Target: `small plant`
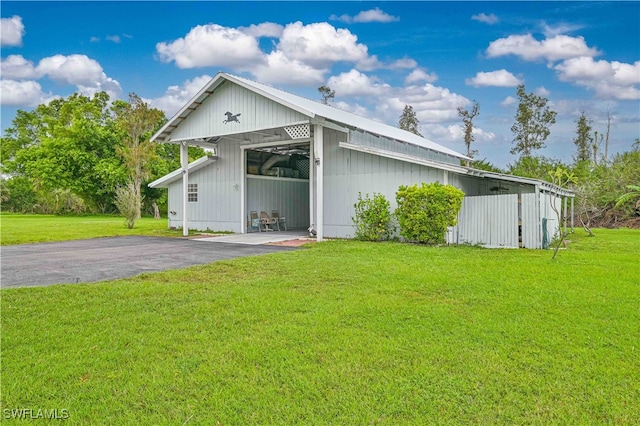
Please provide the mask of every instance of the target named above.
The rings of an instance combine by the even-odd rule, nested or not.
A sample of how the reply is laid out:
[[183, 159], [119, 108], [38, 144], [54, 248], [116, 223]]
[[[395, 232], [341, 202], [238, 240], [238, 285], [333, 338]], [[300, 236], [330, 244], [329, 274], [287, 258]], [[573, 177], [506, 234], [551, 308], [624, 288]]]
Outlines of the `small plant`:
[[116, 193], [115, 204], [122, 216], [124, 216], [126, 220], [128, 229], [132, 229], [140, 218], [140, 212], [142, 201], [142, 197], [137, 192], [135, 186], [131, 181], [127, 185], [116, 187]]
[[439, 244], [444, 242], [448, 226], [454, 226], [457, 222], [457, 216], [461, 208], [464, 192], [459, 189], [449, 185], [444, 185], [436, 183], [408, 186], [400, 186], [396, 194], [396, 198], [398, 206], [395, 212], [400, 228], [400, 235], [409, 241], [427, 244]]
[[[552, 259], [556, 257], [561, 245], [566, 246], [565, 239], [566, 235], [562, 228], [562, 221], [563, 217], [562, 212], [562, 207], [556, 205], [557, 197], [551, 197], [550, 202], [550, 206], [555, 213], [558, 221], [558, 227], [551, 244], [555, 247]], [[555, 170], [547, 172], [551, 179], [552, 183], [560, 187], [565, 187], [570, 184], [577, 184], [577, 177], [571, 172], [558, 166]]]
[[366, 241], [381, 241], [390, 239], [392, 235], [395, 231], [395, 227], [392, 223], [392, 215], [390, 211], [390, 203], [383, 194], [374, 193], [371, 199], [367, 193], [363, 198], [361, 193], [358, 193], [358, 200], [354, 205], [355, 211], [355, 215], [352, 220], [356, 228], [355, 235], [355, 239]]

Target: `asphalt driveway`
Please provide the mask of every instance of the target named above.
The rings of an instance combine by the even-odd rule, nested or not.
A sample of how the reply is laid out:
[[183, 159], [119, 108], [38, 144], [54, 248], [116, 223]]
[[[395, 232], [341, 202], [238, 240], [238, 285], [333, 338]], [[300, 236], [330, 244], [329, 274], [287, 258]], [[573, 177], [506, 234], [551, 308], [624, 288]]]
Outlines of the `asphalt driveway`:
[[209, 263], [218, 260], [257, 255], [296, 249], [291, 247], [221, 243], [211, 242], [205, 243], [187, 239], [134, 236], [102, 238], [51, 243], [29, 244], [0, 247], [0, 278], [2, 288], [31, 286], [40, 286], [63, 283], [83, 283], [129, 277], [142, 273], [182, 268], [194, 265]]

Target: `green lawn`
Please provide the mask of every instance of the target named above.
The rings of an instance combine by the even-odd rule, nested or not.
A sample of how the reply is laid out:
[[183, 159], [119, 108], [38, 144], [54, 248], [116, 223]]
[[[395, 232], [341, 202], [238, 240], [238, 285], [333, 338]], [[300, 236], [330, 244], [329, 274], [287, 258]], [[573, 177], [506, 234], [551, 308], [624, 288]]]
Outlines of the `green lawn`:
[[167, 219], [156, 220], [146, 217], [137, 222], [133, 230], [127, 229], [126, 222], [123, 217], [113, 216], [73, 216], [39, 215], [9, 214], [3, 213], [0, 217], [0, 241], [2, 245], [58, 241], [102, 237], [128, 235], [181, 236], [182, 230], [168, 230]]
[[589, 238], [577, 230], [570, 247], [551, 262], [551, 251], [491, 250], [469, 247], [434, 248], [390, 243], [378, 244], [344, 241], [325, 242], [296, 251], [231, 261], [103, 283], [2, 290], [2, 311], [2, 409], [67, 409], [70, 424], [117, 425], [346, 424], [640, 424], [640, 288], [638, 263], [640, 232], [627, 230], [596, 230], [597, 237]]

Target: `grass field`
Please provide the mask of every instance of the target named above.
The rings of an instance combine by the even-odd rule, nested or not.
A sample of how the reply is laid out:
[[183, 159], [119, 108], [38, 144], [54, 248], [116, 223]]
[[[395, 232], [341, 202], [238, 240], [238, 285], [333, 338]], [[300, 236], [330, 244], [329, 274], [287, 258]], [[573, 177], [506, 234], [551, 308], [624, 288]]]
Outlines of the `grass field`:
[[111, 236], [132, 235], [175, 236], [183, 235], [181, 230], [168, 230], [166, 219], [156, 220], [146, 217], [137, 222], [133, 230], [127, 229], [125, 218], [114, 216], [73, 216], [39, 215], [9, 214], [3, 213], [0, 217], [0, 244], [5, 245], [69, 240]]
[[103, 283], [2, 290], [1, 409], [68, 409], [68, 424], [165, 424], [169, 425], [292, 424], [640, 424], [640, 288], [638, 262], [640, 232], [627, 230], [598, 230], [594, 239], [577, 230], [568, 249], [552, 262], [550, 251], [490, 250], [471, 247], [425, 247], [390, 243], [376, 244], [346, 241], [325, 242], [298, 251], [241, 259]]

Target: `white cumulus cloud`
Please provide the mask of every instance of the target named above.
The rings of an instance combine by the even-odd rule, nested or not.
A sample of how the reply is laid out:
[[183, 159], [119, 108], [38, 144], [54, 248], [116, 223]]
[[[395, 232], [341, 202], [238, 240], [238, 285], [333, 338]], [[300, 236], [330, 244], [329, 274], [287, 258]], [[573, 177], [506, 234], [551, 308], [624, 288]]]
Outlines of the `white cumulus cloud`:
[[22, 46], [22, 38], [25, 33], [24, 25], [20, 16], [16, 15], [10, 18], [0, 18], [0, 46]]
[[[59, 54], [41, 59], [37, 66], [20, 55], [10, 55], [1, 61], [1, 71], [3, 79], [16, 80], [21, 80], [19, 85], [12, 83], [8, 83], [12, 93], [16, 93], [20, 90], [33, 94], [40, 90], [40, 84], [34, 81], [21, 81], [40, 79], [46, 77], [61, 85], [75, 85], [80, 93], [90, 95], [100, 91], [106, 91], [111, 97], [115, 98], [122, 92], [119, 82], [107, 76], [98, 62], [84, 55], [75, 54], [66, 56]], [[50, 98], [50, 95], [42, 95]], [[28, 99], [33, 99], [34, 95]]]
[[39, 63], [36, 69], [39, 75], [47, 76], [58, 84], [65, 84], [76, 85], [80, 93], [87, 95], [92, 95], [100, 91], [106, 91], [112, 98], [116, 98], [121, 92], [121, 88], [119, 82], [107, 76], [98, 62], [84, 55], [74, 54], [69, 56], [61, 55], [56, 55], [42, 59]]
[[514, 87], [523, 83], [523, 81], [504, 69], [488, 72], [478, 72], [475, 77], [471, 78], [465, 79], [465, 84], [477, 87], [488, 87], [492, 86], [497, 87]]
[[377, 7], [375, 8], [360, 12], [356, 15], [352, 16], [345, 14], [339, 16], [335, 15], [331, 15], [329, 19], [341, 21], [347, 23], [368, 23], [373, 22], [386, 23], [399, 21], [401, 19], [399, 17], [391, 15], [381, 10], [381, 9]]
[[248, 27], [239, 27], [238, 29], [248, 35], [258, 38], [262, 37], [279, 38], [282, 34], [284, 28], [282, 25], [270, 22], [265, 22], [258, 24], [253, 24]]
[[163, 110], [168, 116], [172, 116], [192, 98], [210, 81], [212, 77], [206, 74], [184, 82], [180, 85], [175, 85], [168, 87], [165, 93], [161, 96], [157, 98], [149, 100], [149, 103], [154, 107]]
[[171, 42], [160, 42], [156, 44], [156, 49], [161, 60], [165, 62], [174, 61], [179, 68], [190, 68], [211, 66], [228, 67], [239, 69], [245, 69], [253, 64], [259, 63], [263, 58], [263, 54], [255, 37], [235, 28], [224, 27], [216, 24], [198, 25], [191, 29], [185, 37], [177, 39]]
[[550, 96], [551, 92], [547, 89], [544, 87], [542, 86], [535, 89], [534, 92], [537, 96], [545, 97], [546, 98]]
[[438, 80], [438, 75], [435, 73], [427, 73], [424, 69], [417, 68], [412, 71], [405, 79], [405, 84], [412, 84], [423, 81], [427, 83], [432, 83]]
[[5, 79], [12, 79], [17, 80], [38, 78], [39, 76], [33, 63], [33, 62], [26, 60], [22, 55], [10, 55], [6, 58], [3, 58], [0, 63], [0, 75]]
[[387, 66], [387, 68], [392, 69], [409, 69], [417, 67], [417, 63], [414, 59], [408, 58], [404, 57], [406, 58], [399, 59], [392, 62]]
[[486, 51], [488, 57], [497, 57], [509, 55], [514, 55], [528, 61], [542, 60], [555, 61], [579, 57], [592, 57], [601, 54], [597, 49], [588, 47], [583, 37], [574, 37], [563, 35], [559, 35], [539, 41], [534, 38], [530, 33], [525, 35], [513, 35], [493, 41], [490, 44]]
[[511, 96], [507, 96], [500, 104], [501, 106], [506, 108], [517, 103], [517, 99], [516, 98]]
[[277, 46], [278, 50], [282, 51], [288, 58], [298, 60], [318, 68], [332, 63], [341, 61], [355, 63], [366, 60], [368, 56], [368, 50], [367, 46], [358, 42], [358, 37], [346, 29], [337, 29], [326, 22], [303, 25], [300, 21], [288, 24], [285, 28]]
[[331, 89], [335, 90], [337, 96], [352, 96], [373, 95], [380, 96], [389, 92], [390, 86], [387, 84], [379, 82], [376, 78], [368, 76], [355, 69], [353, 69], [348, 72], [342, 73], [336, 76], [332, 76], [328, 81], [327, 84]]
[[631, 100], [640, 99], [640, 61], [631, 64], [615, 61], [595, 60], [589, 57], [567, 59], [553, 68], [558, 71], [560, 80], [582, 86], [595, 91], [599, 98], [608, 99]]
[[316, 68], [297, 59], [292, 59], [286, 56], [283, 52], [276, 50], [267, 55], [265, 62], [252, 68], [250, 72], [261, 82], [269, 84], [276, 84], [281, 83], [295, 85], [300, 85], [321, 84], [328, 69], [323, 67]]
[[442, 123], [458, 121], [457, 107], [462, 106], [468, 106], [471, 102], [465, 97], [452, 92], [448, 89], [427, 83], [423, 85], [403, 87], [394, 87], [390, 94], [380, 98], [377, 107], [377, 113], [384, 117], [386, 121], [397, 121], [405, 105], [412, 105], [421, 123], [426, 124]]
[[50, 93], [44, 93], [40, 84], [36, 81], [30, 80], [24, 81], [6, 80], [0, 80], [0, 100], [2, 105], [7, 106], [25, 106], [32, 107], [42, 103], [46, 103], [55, 97]]
[[499, 21], [498, 17], [494, 14], [492, 13], [488, 15], [484, 13], [478, 13], [480, 14], [472, 15], [471, 19], [476, 21], [485, 23], [491, 25], [498, 23]]

